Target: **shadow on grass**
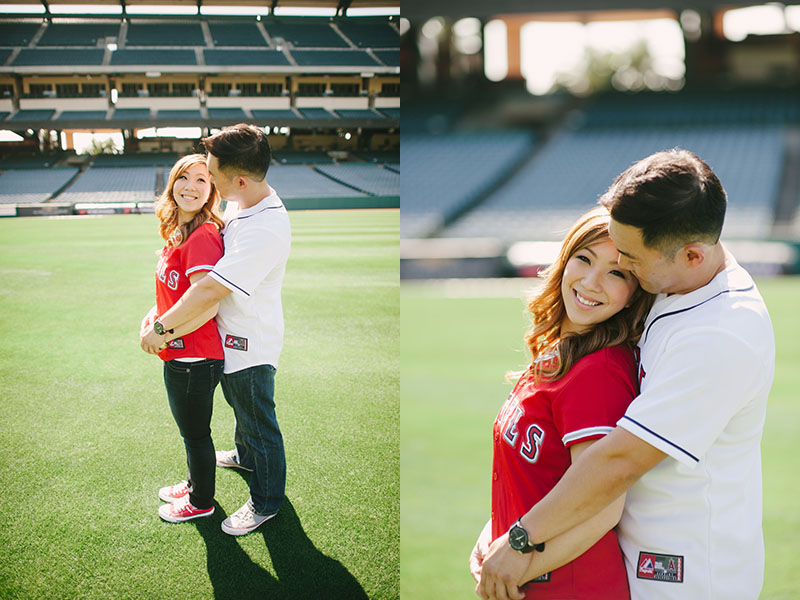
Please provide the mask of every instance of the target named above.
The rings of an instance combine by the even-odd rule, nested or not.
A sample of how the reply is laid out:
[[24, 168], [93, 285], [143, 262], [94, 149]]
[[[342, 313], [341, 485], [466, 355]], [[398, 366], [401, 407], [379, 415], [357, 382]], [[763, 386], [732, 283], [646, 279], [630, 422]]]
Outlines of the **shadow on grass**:
[[368, 598], [364, 590], [355, 578], [342, 564], [319, 551], [305, 533], [294, 508], [287, 497], [278, 515], [249, 536], [263, 536], [266, 551], [270, 553], [275, 575], [253, 562], [239, 544], [236, 537], [223, 533], [220, 528], [221, 523], [227, 516], [218, 505], [213, 517], [194, 521], [207, 546], [207, 568], [214, 590], [216, 600], [246, 600], [259, 598], [282, 599], [295, 599], [316, 598], [357, 600]]

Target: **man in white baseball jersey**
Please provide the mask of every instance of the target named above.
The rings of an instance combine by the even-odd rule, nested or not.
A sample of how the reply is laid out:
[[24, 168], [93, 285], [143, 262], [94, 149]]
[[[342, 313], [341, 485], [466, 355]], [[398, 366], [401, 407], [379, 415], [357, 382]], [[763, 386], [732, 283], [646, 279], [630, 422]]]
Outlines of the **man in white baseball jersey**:
[[[659, 294], [647, 320], [640, 344], [640, 392], [614, 430], [581, 456], [552, 491], [520, 520], [533, 544], [543, 542], [585, 521], [627, 490], [627, 497], [618, 532], [626, 563], [632, 600], [700, 599], [756, 600], [762, 587], [764, 563], [760, 443], [765, 417], [766, 403], [774, 371], [774, 339], [769, 315], [752, 279], [719, 241], [727, 200], [721, 184], [709, 166], [689, 151], [673, 150], [648, 156], [621, 174], [600, 201], [611, 213], [610, 233], [620, 255], [619, 265], [634, 272], [645, 290]], [[491, 548], [483, 567], [483, 577], [490, 576], [496, 599], [521, 598], [517, 585], [531, 559], [506, 546]]]
[[[226, 400], [233, 407], [236, 418], [235, 451], [217, 452], [217, 464], [251, 470], [249, 499], [242, 507], [223, 521], [222, 528], [228, 535], [248, 534], [277, 514], [284, 500], [286, 472], [284, 446], [275, 411], [274, 380], [284, 332], [281, 298], [281, 288], [289, 253], [291, 236], [288, 214], [279, 197], [265, 179], [271, 156], [268, 140], [263, 131], [251, 125], [238, 124], [202, 140], [208, 153], [207, 166], [216, 188], [228, 203], [223, 231], [224, 255], [206, 277], [190, 288], [177, 304], [158, 319], [160, 331], [170, 331], [219, 302], [217, 324], [225, 354], [224, 374], [221, 381]], [[143, 344], [161, 345], [162, 339], [151, 329], [144, 337]]]

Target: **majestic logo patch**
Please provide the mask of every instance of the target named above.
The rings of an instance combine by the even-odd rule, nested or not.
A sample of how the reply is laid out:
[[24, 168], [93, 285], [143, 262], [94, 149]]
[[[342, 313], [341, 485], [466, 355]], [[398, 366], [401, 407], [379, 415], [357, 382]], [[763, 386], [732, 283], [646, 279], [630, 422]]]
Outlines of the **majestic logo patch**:
[[247, 351], [248, 347], [248, 342], [247, 338], [238, 337], [230, 335], [226, 335], [225, 342], [225, 347], [230, 349], [243, 351]]
[[682, 583], [684, 576], [684, 557], [676, 555], [667, 555], [643, 552], [640, 552], [638, 561], [637, 578], [644, 579]]
[[551, 578], [551, 572], [548, 572], [533, 579], [527, 582], [525, 585], [533, 583], [536, 583], [549, 582]]
[[185, 349], [185, 346], [184, 341], [182, 338], [178, 338], [171, 341], [167, 342], [167, 347], [171, 349]]

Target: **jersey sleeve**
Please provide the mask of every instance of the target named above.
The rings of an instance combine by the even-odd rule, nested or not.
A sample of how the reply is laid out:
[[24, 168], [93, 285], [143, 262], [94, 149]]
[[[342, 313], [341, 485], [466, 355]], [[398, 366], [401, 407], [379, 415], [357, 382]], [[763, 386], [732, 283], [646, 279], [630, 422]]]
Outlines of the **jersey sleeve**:
[[565, 447], [581, 442], [600, 438], [612, 431], [637, 393], [635, 364], [630, 353], [622, 348], [614, 348], [601, 351], [585, 357], [573, 366], [569, 380], [553, 403], [553, 413], [554, 423]]
[[224, 249], [223, 243], [218, 231], [213, 225], [207, 223], [196, 229], [181, 247], [181, 266], [187, 278], [198, 272], [211, 271], [223, 255]]
[[693, 328], [679, 332], [670, 340], [669, 348], [664, 350], [648, 368], [645, 391], [631, 404], [618, 425], [689, 467], [694, 467], [718, 437], [735, 414], [740, 411], [759, 385], [761, 361], [745, 341], [729, 332], [713, 329]]
[[285, 253], [281, 240], [278, 234], [267, 229], [253, 227], [237, 233], [236, 242], [227, 248], [224, 255], [209, 275], [235, 293], [246, 296], [250, 296], [259, 284], [281, 260]]

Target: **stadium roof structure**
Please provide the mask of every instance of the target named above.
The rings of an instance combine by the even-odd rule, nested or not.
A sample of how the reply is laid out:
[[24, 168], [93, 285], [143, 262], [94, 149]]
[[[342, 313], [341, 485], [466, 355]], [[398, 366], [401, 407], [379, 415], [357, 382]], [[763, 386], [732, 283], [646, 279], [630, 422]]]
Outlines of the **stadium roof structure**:
[[338, 14], [345, 15], [347, 10], [351, 8], [370, 8], [399, 6], [399, 0], [87, 0], [86, 0], [15, 0], [14, 4], [21, 5], [43, 6], [45, 15], [51, 15], [50, 7], [61, 5], [90, 5], [119, 6], [123, 15], [127, 14], [127, 8], [133, 6], [180, 6], [189, 7], [196, 6], [199, 14], [201, 7], [230, 7], [230, 5], [252, 7], [263, 7], [272, 13], [277, 7], [302, 7], [335, 9]]
[[[397, 6], [397, 0], [93, 0], [20, 0], [19, 4], [41, 7], [45, 14], [3, 13], [0, 4], [0, 75], [16, 77], [100, 76], [101, 82], [140, 76], [155, 80], [198, 75], [201, 89], [203, 78], [260, 75], [347, 77], [399, 76], [400, 68], [400, 37], [393, 17], [347, 17], [347, 9]], [[347, 110], [305, 114], [309, 102], [264, 103], [263, 110], [253, 110], [253, 102], [236, 116], [230, 114], [233, 101], [201, 103], [195, 95], [174, 105], [157, 100], [135, 115], [130, 100], [101, 108], [96, 101], [84, 107], [74, 100], [60, 105], [54, 96], [52, 102], [39, 102], [37, 97], [21, 98], [20, 106], [0, 110], [0, 129], [42, 129], [161, 127], [219, 127], [236, 120], [262, 119], [272, 125], [299, 129], [342, 128], [392, 129], [399, 126], [398, 115], [379, 107], [367, 109], [365, 90], [359, 92], [364, 102], [346, 108], [363, 108], [359, 111]], [[328, 8], [336, 12], [335, 18], [273, 15], [277, 7]], [[196, 8], [196, 14], [134, 14], [126, 9], [148, 5]], [[234, 7], [264, 7], [263, 16], [202, 14], [202, 7]], [[119, 7], [119, 14], [93, 13], [89, 7], [80, 15], [51, 10], [60, 4], [66, 11], [77, 4], [102, 7]], [[139, 98], [138, 107], [148, 106], [145, 98]], [[284, 88], [279, 95], [286, 98], [289, 92]]]
[[466, 17], [488, 18], [494, 16], [506, 14], [556, 13], [588, 11], [586, 12], [629, 10], [647, 10], [670, 9], [679, 12], [688, 8], [696, 10], [710, 10], [717, 9], [726, 5], [718, 0], [698, 0], [688, 3], [683, 0], [613, 0], [599, 3], [594, 0], [538, 0], [534, 2], [521, 2], [517, 0], [493, 0], [489, 3], [482, 0], [461, 0], [454, 2], [447, 0], [402, 0], [402, 16], [417, 21], [423, 21], [436, 16], [440, 16], [455, 19]]

